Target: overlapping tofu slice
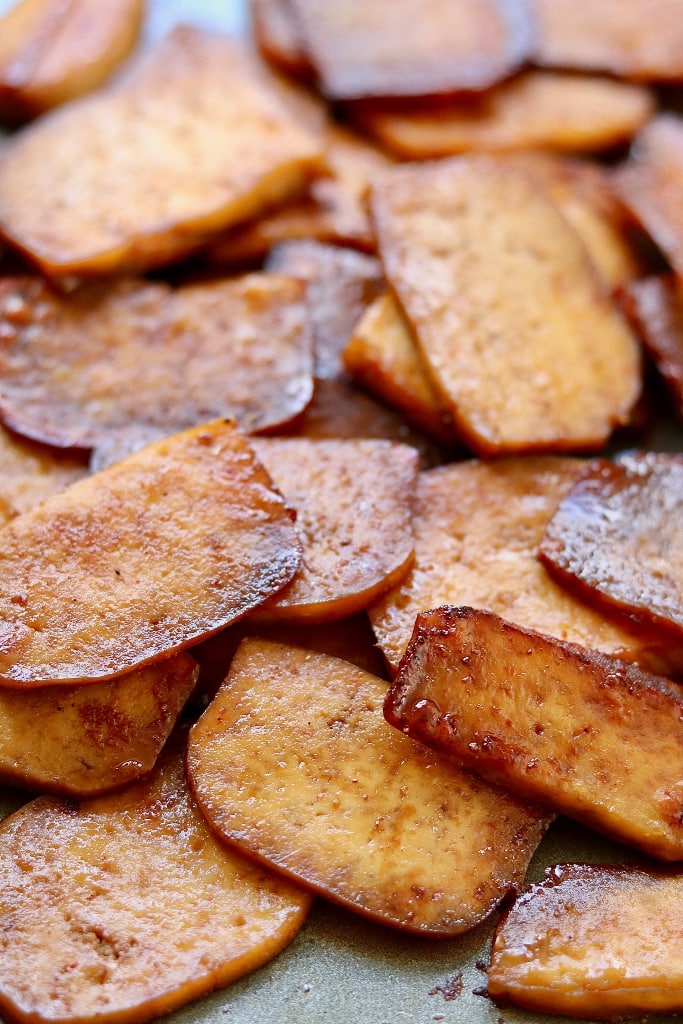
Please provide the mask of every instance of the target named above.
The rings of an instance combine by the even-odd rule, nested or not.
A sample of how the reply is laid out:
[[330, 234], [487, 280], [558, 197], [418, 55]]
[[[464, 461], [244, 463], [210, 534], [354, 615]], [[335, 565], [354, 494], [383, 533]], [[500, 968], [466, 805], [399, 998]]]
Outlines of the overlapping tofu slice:
[[0, 682], [17, 687], [104, 679], [153, 662], [186, 647], [238, 619], [290, 581], [299, 565], [300, 551], [290, 512], [241, 434], [228, 422], [218, 421], [164, 439], [97, 474], [86, 478], [5, 526], [0, 554]]
[[621, 296], [624, 306], [665, 384], [673, 402], [673, 407], [679, 418], [683, 420], [683, 300], [676, 277], [653, 276], [629, 282]]
[[88, 286], [68, 295], [55, 294], [38, 278], [10, 278], [0, 283], [0, 331], [5, 342], [0, 355], [0, 414], [8, 426], [28, 437], [62, 447], [94, 448], [114, 443], [117, 433], [148, 428], [168, 434], [221, 417], [234, 418], [245, 432], [267, 431], [287, 424], [304, 410], [313, 393], [313, 346], [302, 282], [274, 274], [256, 274], [238, 278], [171, 289], [167, 284], [129, 280]]
[[675, 454], [633, 452], [622, 454], [612, 461], [601, 459], [590, 462], [563, 498], [547, 527], [539, 548], [539, 555], [548, 568], [569, 587], [576, 589], [585, 599], [632, 616], [670, 634], [670, 642], [675, 643], [683, 634], [683, 456]]
[[88, 474], [88, 464], [82, 454], [58, 451], [51, 447], [35, 443], [19, 437], [0, 427], [0, 524], [5, 524], [52, 495], [64, 489]]
[[0, 19], [0, 115], [14, 122], [27, 120], [102, 85], [126, 58], [134, 47], [141, 29], [145, 8], [145, 0], [69, 0], [18, 0]]
[[437, 104], [413, 103], [405, 107], [367, 103], [354, 106], [353, 115], [357, 122], [389, 151], [400, 157], [417, 160], [445, 157], [465, 152], [484, 151], [502, 152], [526, 149], [540, 149], [560, 153], [599, 152], [628, 141], [645, 123], [654, 110], [653, 96], [646, 88], [603, 78], [548, 71], [529, 70], [493, 88], [476, 99], [458, 99]]
[[490, 913], [506, 893], [517, 886], [549, 821], [543, 812], [462, 772], [437, 755], [388, 727], [381, 714], [386, 683], [343, 661], [314, 652], [255, 639], [244, 641], [216, 698], [192, 729], [188, 749], [188, 774], [202, 811], [218, 834], [280, 871], [356, 911], [401, 929], [440, 936], [457, 934], [475, 925]]
[[480, 456], [516, 452], [561, 451], [600, 447], [618, 425], [627, 423], [641, 388], [640, 355], [637, 340], [609, 295], [578, 236], [531, 176], [484, 155], [392, 169], [377, 180], [370, 196], [380, 252], [387, 278], [412, 329], [426, 368], [464, 441]]
[[311, 77], [312, 71], [309, 60], [302, 46], [296, 23], [286, 0], [250, 0], [249, 7], [255, 40], [264, 57], [275, 67], [286, 74], [301, 78]]
[[611, 1019], [651, 1012], [676, 1012], [683, 1009], [683, 974], [680, 950], [683, 927], [683, 872], [588, 864], [560, 864], [547, 870], [545, 879], [521, 895], [497, 926], [488, 973], [488, 994], [540, 1012]]
[[320, 143], [312, 133], [300, 125], [244, 47], [232, 39], [190, 27], [180, 27], [143, 56], [122, 80], [102, 91], [48, 115], [19, 134], [7, 150], [0, 165], [0, 230], [49, 276], [61, 279], [74, 275], [132, 271], [167, 264], [186, 255], [221, 231], [259, 215], [270, 205], [301, 193], [310, 179], [325, 169]]
[[487, 611], [447, 606], [417, 615], [413, 637], [387, 698], [384, 711], [389, 722], [421, 742], [429, 743], [464, 766], [524, 797], [582, 821], [624, 843], [667, 861], [683, 860], [683, 687], [618, 659], [518, 627]]
[[484, 607], [519, 625], [615, 655], [659, 673], [680, 672], [683, 661], [681, 646], [639, 625], [626, 616], [605, 615], [556, 582], [537, 558], [540, 541], [558, 505], [582, 471], [583, 461], [550, 456], [533, 458], [512, 458], [486, 462], [471, 460], [428, 470], [418, 476], [414, 508], [415, 563], [402, 583], [370, 606], [369, 614], [379, 644], [394, 671], [408, 646], [417, 613], [445, 604]]
[[312, 902], [308, 893], [221, 845], [208, 829], [188, 790], [180, 751], [177, 746], [167, 753], [153, 775], [118, 794], [77, 803], [41, 796], [0, 823], [0, 915], [5, 925], [0, 962], [0, 1011], [7, 1022], [72, 1021], [145, 1022], [227, 984], [267, 962], [295, 937]]
[[291, 0], [291, 7], [304, 49], [313, 67], [322, 91], [328, 98], [339, 100], [385, 97], [440, 95], [467, 90], [483, 90], [514, 72], [527, 57], [531, 46], [532, 24], [526, 5], [516, 0], [480, 0], [476, 5], [464, 0], [428, 0], [419, 4], [413, 0], [385, 0], [372, 4], [357, 0]]

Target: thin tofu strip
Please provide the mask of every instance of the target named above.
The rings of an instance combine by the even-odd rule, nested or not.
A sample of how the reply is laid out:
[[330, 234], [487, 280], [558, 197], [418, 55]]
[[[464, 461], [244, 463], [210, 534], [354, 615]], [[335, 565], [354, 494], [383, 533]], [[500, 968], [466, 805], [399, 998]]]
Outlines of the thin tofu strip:
[[586, 823], [615, 838], [664, 860], [683, 859], [683, 688], [619, 660], [517, 627], [493, 614], [468, 608], [445, 607], [419, 615], [411, 643], [387, 698], [385, 713], [389, 721], [410, 735], [452, 756], [456, 762], [518, 793]]

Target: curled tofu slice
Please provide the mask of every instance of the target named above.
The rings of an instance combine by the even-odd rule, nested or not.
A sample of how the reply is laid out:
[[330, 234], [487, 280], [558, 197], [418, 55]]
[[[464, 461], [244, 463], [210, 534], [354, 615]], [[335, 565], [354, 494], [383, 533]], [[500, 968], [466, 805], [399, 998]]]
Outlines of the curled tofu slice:
[[381, 440], [343, 440], [273, 439], [253, 441], [255, 452], [290, 505], [297, 510], [296, 527], [302, 542], [303, 556], [299, 569], [290, 584], [255, 613], [259, 618], [321, 621], [345, 617], [361, 610], [386, 589], [393, 586], [407, 573], [413, 558], [412, 501], [418, 468], [418, 453], [413, 447]]
[[654, 96], [644, 87], [595, 77], [531, 70], [497, 86], [474, 101], [461, 99], [439, 104], [412, 104], [404, 109], [376, 104], [359, 104], [353, 112], [359, 123], [389, 151], [402, 158], [419, 159], [444, 157], [472, 151], [506, 151], [537, 148], [562, 153], [598, 152], [629, 140], [642, 126], [654, 110]]
[[5, 526], [0, 551], [0, 680], [11, 687], [110, 678], [186, 647], [238, 619], [290, 581], [299, 565], [300, 550], [289, 511], [280, 495], [271, 490], [270, 479], [235, 425], [220, 421], [171, 436], [78, 483]]
[[613, 184], [616, 192], [636, 219], [660, 249], [678, 275], [683, 275], [683, 118], [671, 113], [660, 113], [646, 124], [637, 135], [628, 160], [614, 171]]
[[387, 699], [384, 711], [389, 721], [419, 741], [427, 743], [487, 778], [662, 860], [683, 860], [683, 688], [617, 659], [518, 627], [491, 613], [470, 608], [443, 607], [418, 615], [413, 636]]
[[302, 412], [313, 395], [313, 350], [303, 283], [276, 274], [255, 274], [236, 279], [171, 289], [166, 285], [134, 281], [86, 287], [66, 296], [53, 293], [38, 278], [7, 279], [0, 284], [0, 332], [5, 342], [0, 353], [0, 412], [6, 424], [23, 435], [61, 447], [93, 448], [114, 443], [118, 432], [130, 432], [137, 426], [168, 434], [222, 417], [234, 418], [245, 432], [259, 432], [286, 425]]
[[524, 627], [614, 655], [663, 675], [683, 669], [683, 646], [660, 637], [626, 617], [604, 614], [556, 581], [538, 559], [538, 547], [557, 506], [581, 473], [584, 462], [566, 457], [548, 457], [510, 458], [487, 462], [471, 460], [434, 468], [418, 475], [414, 504], [413, 529], [415, 544], [415, 562], [403, 581], [371, 605], [368, 612], [379, 644], [391, 667], [396, 670], [411, 637], [416, 614], [438, 606], [471, 604], [489, 610]]
[[598, 4], [591, 4], [590, 0], [533, 0], [532, 4], [537, 24], [537, 37], [534, 59], [539, 64], [589, 71], [604, 71], [627, 79], [677, 82], [683, 79], [683, 3], [679, 0], [633, 0], [626, 4], [619, 0], [603, 0]]
[[478, 455], [571, 450], [602, 445], [616, 426], [627, 423], [641, 387], [639, 344], [598, 276], [581, 241], [554, 204], [528, 175], [482, 155], [392, 169], [379, 179], [372, 190], [372, 209], [386, 275], [412, 328], [426, 366], [463, 439]]
[[683, 300], [676, 277], [653, 277], [630, 282], [620, 294], [625, 308], [658, 370], [668, 390], [678, 417], [683, 420]]
[[0, 114], [14, 122], [27, 120], [102, 85], [131, 52], [139, 36], [145, 9], [144, 0], [67, 0], [20, 0], [0, 20]]
[[674, 630], [679, 641], [683, 635], [683, 455], [656, 453], [625, 453], [612, 462], [605, 459], [592, 460], [565, 496], [547, 526], [539, 551], [540, 558], [567, 586], [576, 588], [583, 597], [636, 617], [656, 627]]
[[82, 454], [60, 451], [21, 438], [0, 427], [0, 525], [4, 524], [87, 475], [88, 463]]
[[159, 663], [139, 669], [110, 681], [71, 687], [51, 686], [24, 691], [0, 688], [0, 779], [11, 785], [27, 786], [40, 791], [81, 797], [92, 796], [114, 789], [149, 773], [197, 681], [198, 666], [192, 657], [183, 652]]
[[683, 928], [683, 873], [589, 864], [561, 864], [548, 869], [544, 880], [518, 897], [496, 929], [488, 975], [488, 992], [494, 999], [504, 999], [533, 1010], [581, 1017], [621, 1019], [622, 1015], [683, 1011], [683, 973], [680, 951]]
[[343, 352], [344, 365], [354, 379], [379, 398], [402, 411], [407, 419], [443, 443], [452, 445], [457, 439], [451, 418], [425, 369], [422, 358], [394, 296], [388, 293], [375, 300], [360, 319]]
[[213, 837], [189, 793], [180, 754], [165, 756], [150, 779], [133, 785], [118, 794], [77, 803], [42, 796], [0, 823], [0, 917], [11, 926], [11, 941], [5, 942], [0, 960], [0, 1013], [11, 1024], [101, 1021], [122, 1024], [147, 1021], [224, 986], [267, 962], [294, 938], [310, 908], [310, 896], [292, 884], [251, 863]]
[[313, 134], [301, 126], [240, 43], [188, 26], [178, 28], [142, 58], [124, 78], [107, 89], [55, 111], [19, 134], [8, 148], [0, 165], [0, 230], [49, 276], [60, 279], [72, 275], [141, 270], [169, 263], [189, 253], [222, 230], [259, 215], [271, 204], [301, 192], [311, 176], [324, 169], [320, 144]]
[[462, 0], [384, 0], [371, 4], [358, 0], [292, 0], [292, 7], [305, 50], [314, 68], [323, 92], [329, 99], [342, 100], [381, 97], [422, 96], [485, 89], [512, 73], [528, 57], [532, 36], [532, 23], [526, 6], [518, 0], [480, 0], [475, 4]]
[[219, 695], [191, 730], [187, 764], [191, 784], [206, 818], [219, 835], [327, 897], [388, 925], [414, 932], [444, 936], [457, 934], [479, 923], [523, 877], [530, 858], [549, 821], [541, 811], [458, 770], [447, 761], [389, 728], [381, 715], [386, 683], [350, 664], [322, 654], [254, 639], [243, 641]]

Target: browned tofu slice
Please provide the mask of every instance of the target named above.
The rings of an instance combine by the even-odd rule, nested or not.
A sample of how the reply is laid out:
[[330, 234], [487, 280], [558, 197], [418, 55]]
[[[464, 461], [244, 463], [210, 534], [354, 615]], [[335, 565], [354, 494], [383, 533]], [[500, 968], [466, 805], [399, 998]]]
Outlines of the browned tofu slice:
[[466, 931], [488, 915], [508, 891], [518, 886], [529, 860], [549, 821], [543, 812], [460, 771], [446, 760], [389, 728], [381, 714], [387, 684], [349, 663], [317, 653], [255, 639], [242, 642], [223, 688], [191, 731], [187, 760], [189, 779], [205, 816], [219, 835], [289, 876], [360, 913], [412, 932], [445, 936]]
[[598, 1019], [683, 1010], [683, 968], [681, 958], [681, 937], [683, 933], [683, 872], [587, 864], [559, 864], [547, 870], [545, 879], [518, 897], [496, 929], [488, 975], [488, 994], [537, 1011]]
[[487, 611], [447, 606], [418, 615], [411, 642], [387, 698], [385, 713], [390, 722], [414, 738], [452, 756], [456, 762], [515, 792], [583, 822], [655, 857], [671, 861], [683, 859], [683, 687], [644, 672], [632, 664], [516, 626]]
[[683, 118], [671, 113], [660, 113], [649, 121], [637, 135], [628, 160], [614, 171], [613, 183], [617, 193], [636, 219], [660, 249], [678, 275], [683, 275]]
[[199, 665], [184, 652], [158, 663], [130, 672], [111, 681], [84, 686], [51, 686], [22, 691], [0, 688], [0, 777], [4, 783], [28, 787], [38, 791], [83, 797], [97, 795], [120, 787], [150, 772], [196, 683]]
[[314, 68], [323, 93], [329, 98], [337, 100], [356, 100], [362, 98], [438, 95], [468, 90], [483, 90], [515, 71], [528, 56], [532, 37], [532, 24], [527, 7], [518, 0], [479, 0], [476, 4], [463, 0], [379, 0], [372, 4], [357, 0], [292, 0], [292, 8], [305, 50]]
[[485, 462], [471, 460], [438, 467], [418, 474], [413, 519], [415, 562], [403, 582], [368, 608], [377, 641], [391, 667], [396, 670], [409, 642], [417, 613], [440, 606], [469, 604], [489, 610], [524, 627], [629, 660], [662, 675], [683, 669], [683, 647], [624, 617], [599, 610], [556, 581], [537, 558], [538, 547], [557, 506], [582, 471], [583, 461], [548, 456], [532, 458], [511, 458]]
[[277, 68], [287, 74], [306, 79], [312, 74], [311, 66], [300, 39], [296, 22], [292, 15], [287, 0], [250, 0], [249, 5], [252, 25], [256, 42], [264, 57]]
[[71, 0], [18, 0], [0, 20], [0, 115], [14, 122], [24, 121], [100, 86], [107, 80], [133, 49], [141, 29], [145, 8], [144, 0]]
[[186, 255], [220, 231], [260, 215], [270, 205], [301, 192], [310, 178], [324, 169], [320, 141], [298, 122], [244, 48], [232, 39], [190, 27], [181, 27], [142, 57], [125, 77], [105, 90], [52, 113], [17, 135], [0, 162], [0, 230], [48, 275], [56, 278], [145, 269], [166, 264]]
[[612, 462], [605, 459], [592, 460], [563, 498], [547, 527], [539, 549], [540, 557], [565, 585], [576, 588], [583, 597], [637, 618], [671, 633], [672, 642], [680, 641], [683, 634], [683, 454], [624, 453]]
[[292, 581], [256, 613], [259, 618], [316, 622], [346, 617], [359, 611], [404, 577], [413, 560], [412, 503], [418, 467], [418, 452], [410, 446], [379, 440], [345, 440], [272, 439], [254, 441], [254, 450], [289, 505], [297, 510], [296, 527], [302, 542], [302, 562]]
[[391, 169], [378, 180], [372, 190], [372, 210], [385, 273], [414, 332], [426, 366], [462, 437], [478, 455], [518, 452], [563, 451], [602, 446], [615, 427], [628, 421], [641, 387], [639, 344], [601, 281], [581, 241], [554, 204], [527, 174], [489, 157], [476, 156]]
[[87, 461], [82, 454], [58, 451], [53, 448], [25, 440], [0, 427], [0, 524], [4, 525], [16, 516], [28, 511], [42, 501], [76, 482], [88, 473]]
[[180, 749], [167, 755], [151, 777], [111, 796], [80, 802], [41, 796], [0, 823], [0, 917], [11, 930], [11, 941], [4, 943], [0, 966], [0, 1010], [4, 1020], [18, 1024], [43, 1021], [124, 1024], [148, 1021], [228, 984], [267, 962], [295, 937], [312, 902], [307, 892], [255, 865], [219, 842], [207, 827], [187, 788]]
[[655, 364], [667, 388], [678, 416], [683, 420], [683, 299], [676, 277], [654, 276], [630, 282], [624, 289], [621, 296], [625, 308]]
[[243, 437], [231, 423], [218, 421], [169, 437], [76, 484], [6, 525], [0, 552], [0, 681], [13, 687], [111, 678], [184, 648], [246, 614], [291, 579], [299, 565], [300, 549], [289, 510]]
[[163, 284], [138, 281], [92, 285], [65, 296], [52, 293], [38, 278], [7, 279], [0, 283], [0, 333], [5, 341], [0, 354], [0, 414], [7, 426], [28, 437], [62, 447], [92, 448], [112, 444], [118, 432], [141, 427], [168, 434], [221, 417], [234, 418], [245, 432], [261, 432], [287, 425], [303, 411], [313, 395], [313, 348], [303, 283], [275, 274], [253, 274], [241, 278], [172, 289]]
[[605, 0], [595, 4], [588, 0], [531, 0], [537, 26], [537, 37], [534, 58], [539, 64], [590, 71], [604, 71], [628, 79], [677, 82], [683, 79], [683, 3], [679, 0]]
[[471, 151], [509, 151], [534, 148], [561, 153], [598, 152], [627, 141], [639, 130], [654, 110], [653, 95], [643, 87], [596, 77], [535, 70], [529, 70], [497, 86], [476, 99], [459, 99], [438, 104], [412, 104], [402, 110], [394, 105], [360, 104], [353, 111], [354, 116], [365, 129], [392, 153], [402, 158], [419, 159], [443, 157]]

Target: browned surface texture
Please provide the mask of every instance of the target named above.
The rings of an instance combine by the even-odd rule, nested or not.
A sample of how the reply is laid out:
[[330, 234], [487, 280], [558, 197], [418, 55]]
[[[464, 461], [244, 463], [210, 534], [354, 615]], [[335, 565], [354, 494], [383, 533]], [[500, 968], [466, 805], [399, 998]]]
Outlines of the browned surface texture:
[[683, 79], [683, 3], [679, 0], [603, 0], [598, 3], [587, 0], [531, 0], [537, 26], [537, 36], [534, 59], [541, 64], [584, 70], [609, 72], [621, 77], [643, 80], [676, 81]]
[[366, 389], [402, 412], [410, 422], [445, 444], [455, 444], [456, 436], [450, 416], [443, 407], [443, 403], [424, 367], [423, 361], [404, 317], [393, 296], [387, 292], [374, 301], [357, 324], [343, 353], [344, 365], [353, 378]]
[[683, 932], [683, 873], [656, 872], [632, 867], [560, 864], [548, 870], [546, 878], [519, 897], [497, 929], [488, 974], [489, 994], [539, 1011], [576, 1016], [606, 1017], [683, 1010], [683, 972], [679, 946]]
[[354, 113], [360, 124], [390, 151], [399, 156], [414, 159], [434, 158], [476, 150], [505, 151], [532, 148], [568, 153], [599, 151], [626, 141], [643, 125], [653, 110], [653, 98], [645, 88], [600, 78], [531, 70], [496, 87], [475, 100], [457, 100], [437, 106], [433, 104], [414, 105], [403, 110], [371, 104], [360, 105]]
[[385, 712], [392, 724], [453, 757], [457, 762], [521, 795], [583, 821], [618, 840], [665, 860], [683, 860], [683, 687], [640, 671], [636, 666], [514, 626], [488, 611], [446, 607], [419, 615], [410, 646], [388, 696]]
[[683, 300], [675, 277], [650, 277], [629, 283], [621, 296], [625, 307], [666, 385], [678, 416], [683, 419]]
[[315, 138], [299, 124], [238, 42], [186, 26], [152, 49], [119, 84], [47, 116], [20, 134], [0, 163], [0, 229], [48, 274], [55, 276], [147, 268], [176, 260], [219, 231], [256, 216], [271, 204], [301, 191], [309, 177], [321, 168], [321, 149]]
[[81, 455], [58, 452], [51, 448], [20, 438], [0, 427], [0, 523], [4, 524], [49, 497], [81, 479], [88, 471], [87, 463]]
[[413, 559], [412, 504], [419, 459], [414, 448], [381, 440], [313, 441], [305, 439], [271, 439], [254, 441], [254, 450], [289, 505], [297, 511], [296, 526], [303, 548], [302, 562], [293, 580], [257, 613], [270, 618], [315, 621], [346, 617], [361, 610], [404, 576]]
[[152, 768], [196, 682], [198, 666], [189, 655], [182, 653], [156, 664], [125, 674], [112, 681], [77, 687], [47, 687], [24, 691], [0, 689], [0, 778], [8, 784], [26, 786], [38, 791], [81, 796], [89, 796], [115, 789], [148, 773]]
[[20, 686], [104, 678], [119, 674], [183, 648], [244, 615], [290, 580], [299, 564], [300, 551], [289, 512], [241, 434], [230, 423], [216, 422], [167, 438], [100, 473], [88, 477], [5, 526], [0, 551], [0, 676], [6, 684]]
[[601, 446], [616, 426], [627, 422], [640, 390], [640, 355], [637, 341], [605, 289], [580, 240], [553, 203], [528, 175], [489, 157], [479, 156], [393, 169], [379, 179], [372, 191], [372, 211], [386, 275], [415, 333], [426, 366], [462, 437], [477, 454], [554, 450], [559, 451]]
[[673, 113], [660, 113], [649, 121], [636, 137], [629, 159], [615, 171], [613, 180], [616, 191], [637, 220], [648, 233], [678, 274], [683, 274], [683, 119]]
[[617, 609], [659, 627], [676, 629], [679, 640], [683, 630], [683, 455], [626, 452], [613, 463], [603, 459], [591, 462], [563, 499], [547, 527], [539, 552], [546, 565], [568, 586], [576, 586], [583, 597]]
[[258, 432], [286, 425], [302, 412], [313, 394], [313, 352], [303, 285], [298, 281], [278, 275], [254, 274], [235, 280], [189, 286], [174, 290], [165, 285], [131, 281], [91, 286], [66, 296], [53, 295], [37, 278], [7, 279], [0, 284], [0, 334], [5, 342], [0, 353], [0, 413], [7, 424], [24, 435], [55, 445], [89, 448], [111, 443], [117, 432], [149, 427], [168, 434], [221, 417], [234, 418], [245, 432]]
[[371, 97], [419, 96], [485, 89], [511, 73], [527, 58], [531, 44], [532, 26], [527, 8], [517, 0], [480, 0], [475, 4], [462, 0], [382, 0], [372, 4], [360, 0], [290, 0], [305, 49], [314, 67], [323, 92], [330, 98], [350, 100]]
[[388, 727], [380, 712], [386, 684], [350, 664], [309, 651], [253, 640], [242, 643], [224, 687], [191, 732], [187, 769], [202, 810], [220, 834], [288, 874], [360, 912], [400, 928], [436, 935], [458, 934], [487, 916], [508, 890], [517, 885], [548, 822], [541, 812], [465, 774]]
[[213, 838], [188, 792], [180, 756], [168, 757], [150, 779], [111, 796], [76, 804], [42, 796], [5, 820], [0, 827], [0, 913], [6, 926], [0, 949], [0, 1007], [6, 1020], [15, 1022], [98, 1021], [139, 1024], [227, 984], [272, 958], [296, 935], [310, 906], [310, 898], [303, 891], [251, 864]]
[[141, 28], [145, 7], [144, 0], [27, 0], [22, 0], [0, 19], [0, 115], [14, 121], [23, 121], [98, 87], [108, 79], [134, 47]]
[[470, 461], [433, 469], [418, 476], [414, 509], [415, 563], [403, 582], [371, 606], [370, 615], [378, 643], [395, 670], [410, 639], [417, 613], [442, 605], [470, 605], [488, 609], [517, 624], [632, 661], [660, 672], [681, 668], [683, 657], [682, 647], [638, 627], [626, 618], [604, 615], [557, 583], [536, 557], [539, 543], [557, 506], [581, 472], [583, 462], [566, 458], [502, 459], [490, 463]]

